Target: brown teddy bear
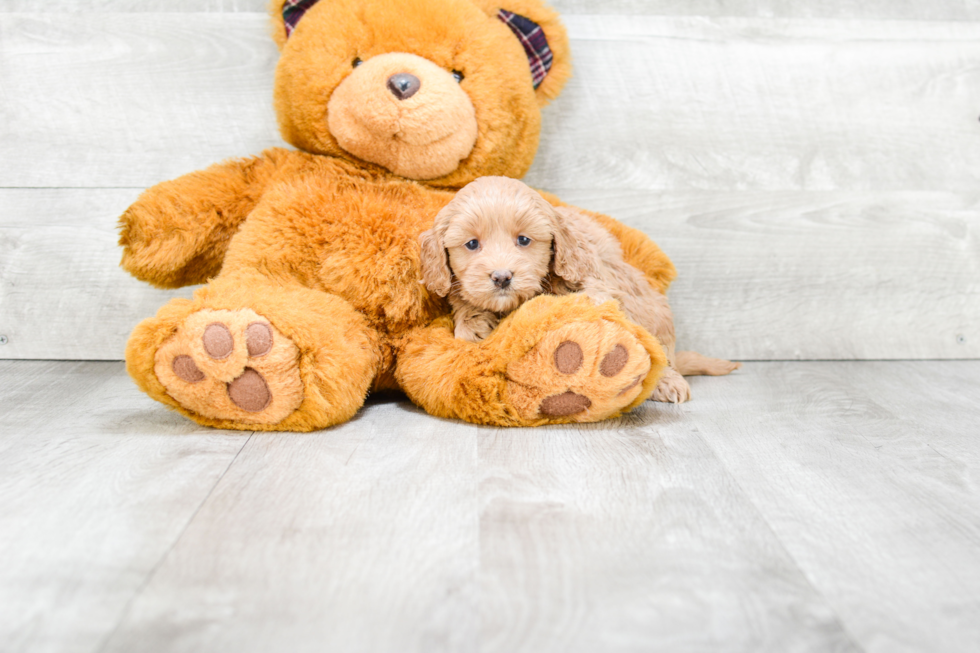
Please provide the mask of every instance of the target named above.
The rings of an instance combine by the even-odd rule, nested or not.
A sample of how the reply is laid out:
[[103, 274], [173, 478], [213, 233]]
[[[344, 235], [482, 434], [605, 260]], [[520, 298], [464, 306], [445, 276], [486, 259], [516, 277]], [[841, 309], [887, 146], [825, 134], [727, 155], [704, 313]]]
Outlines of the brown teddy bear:
[[[651, 395], [666, 363], [662, 345], [610, 303], [596, 307], [586, 296], [536, 297], [504, 320], [488, 338], [477, 344], [454, 338], [448, 304], [421, 284], [419, 237], [458, 188], [485, 174], [521, 177], [530, 166], [538, 144], [541, 106], [558, 94], [570, 72], [567, 37], [556, 13], [536, 0], [278, 0], [273, 3], [274, 36], [281, 52], [275, 78], [275, 106], [283, 137], [299, 150], [271, 149], [255, 157], [221, 163], [149, 189], [121, 217], [122, 267], [155, 286], [170, 288], [207, 282], [190, 300], [175, 298], [133, 331], [126, 350], [127, 370], [146, 393], [202, 424], [224, 428], [309, 431], [350, 420], [371, 390], [400, 389], [430, 414], [492, 425], [526, 425], [601, 420], [631, 409]], [[664, 292], [676, 273], [668, 258], [646, 236], [605, 216], [592, 214], [621, 242], [626, 260], [644, 272], [654, 287]]]

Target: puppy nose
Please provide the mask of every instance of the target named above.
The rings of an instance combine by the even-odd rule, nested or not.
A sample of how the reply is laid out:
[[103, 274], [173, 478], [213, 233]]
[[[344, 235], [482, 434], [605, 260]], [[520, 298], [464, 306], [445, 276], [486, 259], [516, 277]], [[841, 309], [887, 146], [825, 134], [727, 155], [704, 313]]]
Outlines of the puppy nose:
[[495, 286], [499, 288], [507, 288], [510, 284], [513, 275], [510, 270], [495, 270], [490, 276]]
[[388, 89], [400, 100], [404, 100], [414, 95], [419, 89], [421, 84], [419, 79], [415, 76], [407, 73], [398, 73], [388, 78], [387, 83]]

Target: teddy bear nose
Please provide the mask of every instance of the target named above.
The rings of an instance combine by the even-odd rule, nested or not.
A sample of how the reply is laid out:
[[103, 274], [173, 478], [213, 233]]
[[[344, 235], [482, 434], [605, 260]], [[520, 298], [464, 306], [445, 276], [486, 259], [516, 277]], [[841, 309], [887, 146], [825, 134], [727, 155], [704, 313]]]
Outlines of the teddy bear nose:
[[494, 270], [492, 274], [490, 275], [493, 282], [496, 287], [501, 289], [506, 288], [510, 285], [512, 277], [512, 272], [509, 270]]
[[407, 73], [398, 73], [388, 78], [387, 82], [387, 86], [392, 93], [400, 100], [404, 100], [414, 95], [419, 89], [421, 84], [419, 79], [415, 76]]

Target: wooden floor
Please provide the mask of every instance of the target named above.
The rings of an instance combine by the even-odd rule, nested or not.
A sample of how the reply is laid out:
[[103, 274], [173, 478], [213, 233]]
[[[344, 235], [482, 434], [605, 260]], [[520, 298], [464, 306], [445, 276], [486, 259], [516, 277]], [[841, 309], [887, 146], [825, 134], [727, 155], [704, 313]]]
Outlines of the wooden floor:
[[980, 361], [750, 363], [730, 378], [693, 378], [694, 402], [678, 407], [649, 403], [622, 419], [577, 428], [493, 429], [434, 419], [397, 396], [376, 398], [349, 424], [315, 434], [233, 433], [200, 428], [139, 394], [118, 362], [1, 361], [0, 376], [0, 648], [6, 653], [25, 651], [502, 651], [977, 651], [980, 630]]

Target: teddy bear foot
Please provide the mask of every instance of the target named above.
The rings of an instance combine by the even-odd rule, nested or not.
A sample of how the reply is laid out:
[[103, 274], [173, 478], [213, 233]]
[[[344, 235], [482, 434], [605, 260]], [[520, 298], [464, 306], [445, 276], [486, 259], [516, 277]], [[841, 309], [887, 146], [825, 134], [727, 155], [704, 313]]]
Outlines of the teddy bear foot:
[[231, 421], [241, 424], [269, 425], [278, 423], [296, 410], [303, 401], [303, 386], [299, 369], [299, 350], [295, 344], [272, 326], [269, 321], [250, 309], [233, 310], [201, 310], [189, 315], [175, 333], [160, 346], [155, 355], [154, 372], [170, 396], [188, 411], [210, 419]]
[[638, 339], [623, 327], [610, 321], [599, 320], [594, 322], [568, 324], [548, 332], [529, 352], [507, 366], [507, 392], [513, 406], [525, 420], [545, 419], [552, 422], [586, 422], [597, 421], [616, 414], [631, 404], [643, 390], [643, 382], [651, 370], [651, 357]]

